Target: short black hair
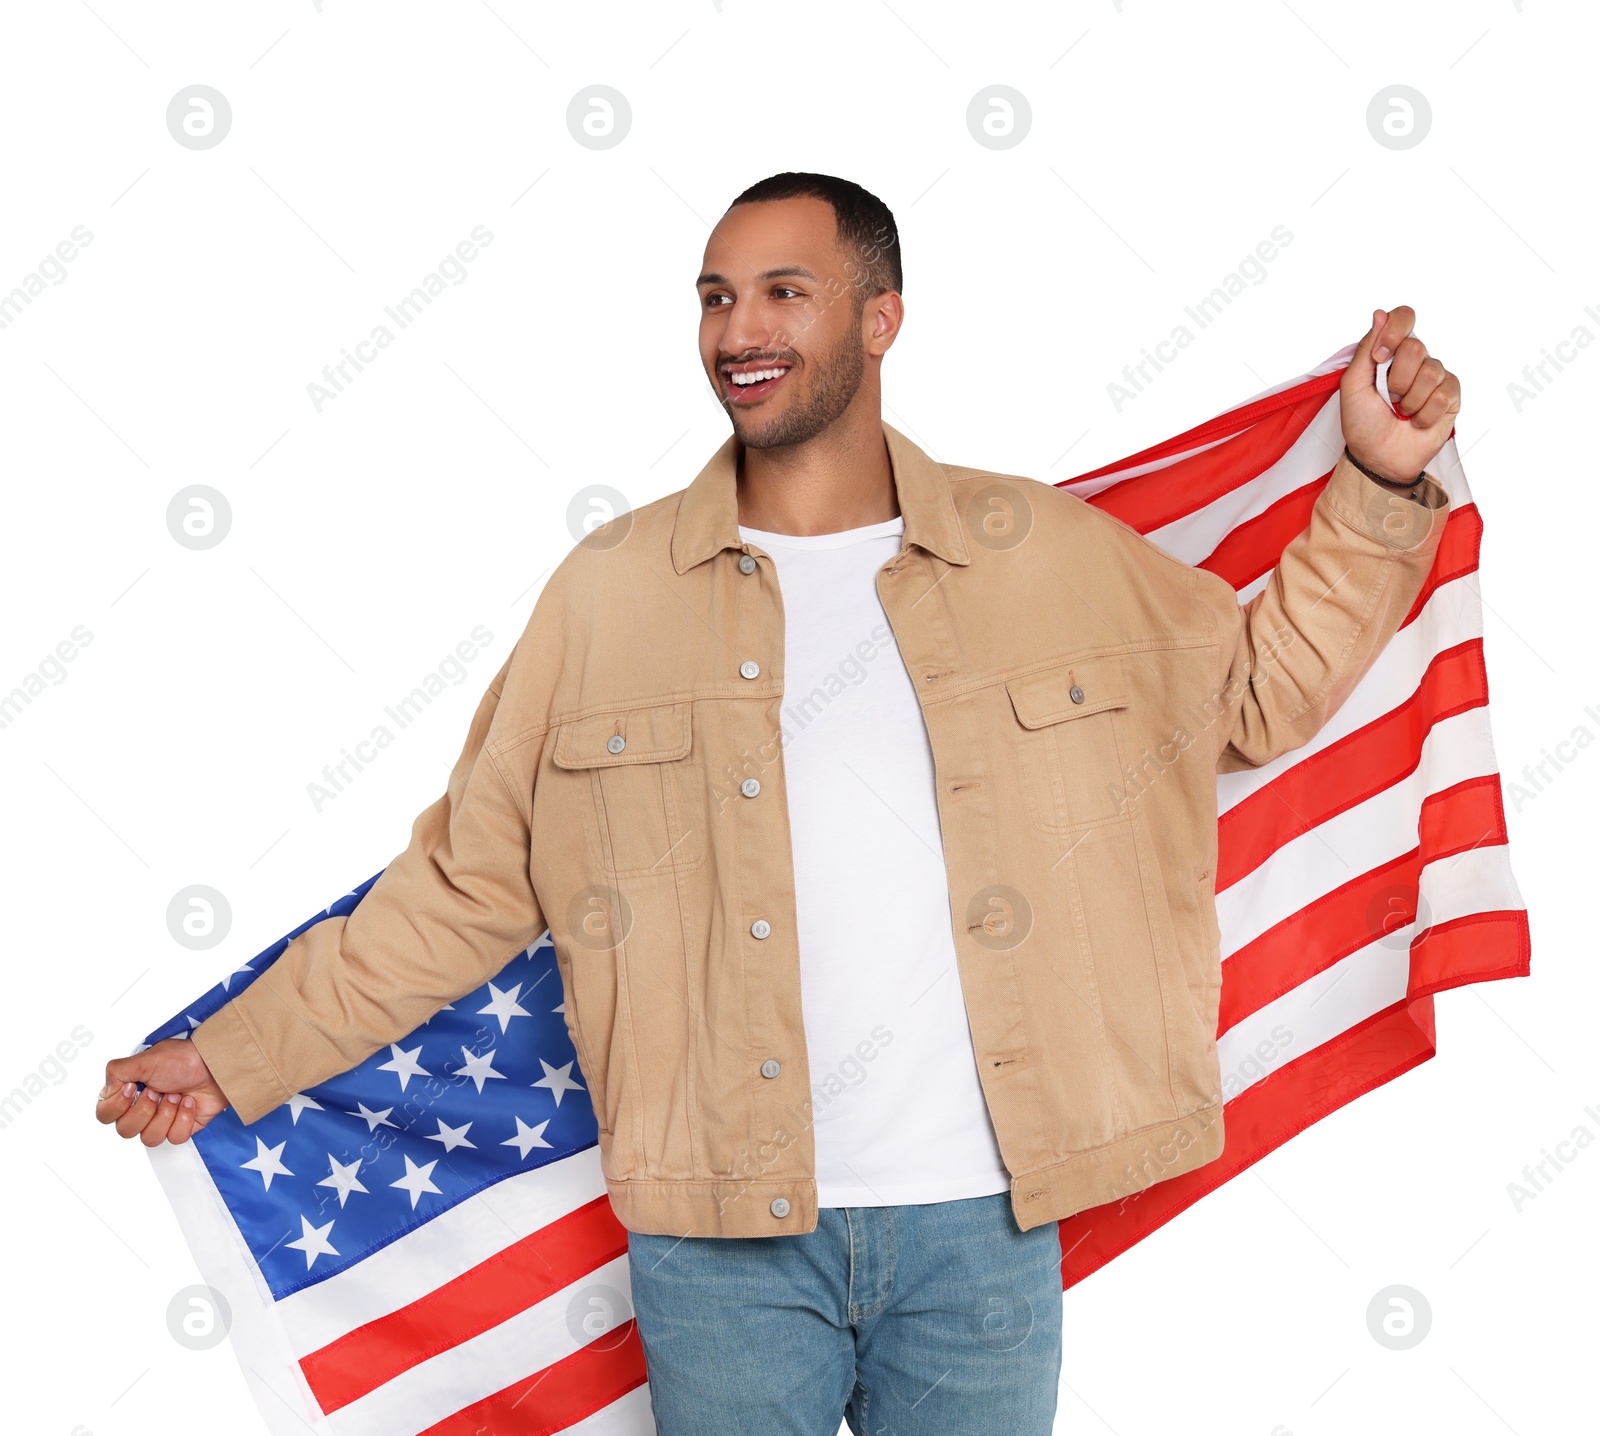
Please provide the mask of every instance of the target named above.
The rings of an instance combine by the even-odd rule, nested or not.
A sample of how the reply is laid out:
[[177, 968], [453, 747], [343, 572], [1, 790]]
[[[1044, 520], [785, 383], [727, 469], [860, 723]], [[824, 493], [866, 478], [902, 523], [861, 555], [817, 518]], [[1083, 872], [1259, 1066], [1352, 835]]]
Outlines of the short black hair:
[[903, 283], [899, 235], [893, 215], [882, 200], [858, 184], [839, 177], [807, 172], [780, 172], [750, 186], [735, 198], [729, 208], [742, 203], [773, 201], [804, 196], [822, 199], [831, 205], [836, 218], [836, 237], [842, 248], [854, 249], [857, 261], [849, 273], [859, 307], [866, 299], [890, 291], [901, 292]]

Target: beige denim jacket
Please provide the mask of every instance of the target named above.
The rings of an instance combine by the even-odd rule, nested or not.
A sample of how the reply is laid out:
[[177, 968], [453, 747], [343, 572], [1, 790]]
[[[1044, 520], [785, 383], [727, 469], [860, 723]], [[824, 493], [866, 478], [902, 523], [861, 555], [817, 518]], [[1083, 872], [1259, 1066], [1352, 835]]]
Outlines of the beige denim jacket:
[[[564, 986], [566, 1022], [595, 1112], [609, 1199], [622, 1225], [644, 1233], [749, 1236], [810, 1232], [818, 1219], [780, 715], [784, 694], [784, 616], [773, 560], [738, 534], [735, 436], [730, 436], [688, 488], [610, 521], [573, 548], [549, 579], [516, 646], [482, 698], [444, 795], [417, 817], [409, 842], [349, 916], [330, 916], [301, 934], [260, 978], [194, 1031], [192, 1040], [245, 1123], [405, 1035], [549, 931]], [[984, 1093], [1023, 1230], [1124, 1196], [1218, 1158], [1224, 1138], [1217, 1032], [1221, 978], [1213, 880], [1218, 836], [1216, 772], [1262, 764], [1308, 741], [1341, 705], [1408, 612], [1430, 569], [1449, 507], [1431, 475], [1413, 503], [1341, 459], [1263, 592], [1243, 607], [1225, 580], [1174, 559], [1117, 518], [1040, 481], [936, 462], [887, 423], [883, 428], [905, 528], [901, 550], [877, 573], [877, 591], [920, 699], [933, 754], [959, 976]]]

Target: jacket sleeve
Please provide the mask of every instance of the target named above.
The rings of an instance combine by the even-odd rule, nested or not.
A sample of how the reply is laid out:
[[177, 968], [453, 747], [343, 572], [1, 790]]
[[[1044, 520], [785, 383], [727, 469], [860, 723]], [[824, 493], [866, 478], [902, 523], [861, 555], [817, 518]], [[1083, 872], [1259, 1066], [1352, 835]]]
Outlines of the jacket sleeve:
[[1449, 499], [1435, 477], [1428, 475], [1418, 491], [1419, 502], [1369, 479], [1342, 454], [1313, 507], [1309, 526], [1289, 543], [1263, 589], [1244, 605], [1220, 576], [1197, 569], [1198, 594], [1209, 610], [1220, 640], [1216, 688], [1207, 707], [1218, 772], [1261, 766], [1306, 743], [1334, 715], [1402, 623], [1425, 584], [1448, 519]]
[[[329, 916], [302, 932], [252, 984], [194, 1030], [190, 1037], [242, 1122], [251, 1123], [299, 1092], [358, 1064], [375, 1051], [410, 1032], [447, 1003], [480, 986], [544, 932], [546, 923], [530, 877], [531, 791], [545, 730], [528, 722], [518, 663], [533, 662], [526, 633], [480, 700], [444, 794], [415, 819], [409, 842], [347, 916]], [[509, 680], [518, 703], [503, 700]]]

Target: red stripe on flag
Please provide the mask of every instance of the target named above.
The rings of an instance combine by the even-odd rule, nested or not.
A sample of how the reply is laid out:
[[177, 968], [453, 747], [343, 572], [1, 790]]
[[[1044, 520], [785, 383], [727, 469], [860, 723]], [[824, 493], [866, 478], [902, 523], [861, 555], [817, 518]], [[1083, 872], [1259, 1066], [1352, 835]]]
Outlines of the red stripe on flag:
[[1216, 891], [1221, 892], [1255, 871], [1285, 844], [1398, 782], [1417, 769], [1425, 740], [1435, 723], [1488, 701], [1481, 639], [1471, 639], [1434, 656], [1411, 698], [1289, 769], [1220, 816]]
[[1194, 566], [1222, 576], [1235, 590], [1241, 589], [1275, 567], [1289, 543], [1309, 526], [1315, 502], [1332, 473], [1331, 469], [1316, 479], [1285, 495], [1260, 514], [1235, 526], [1208, 556]]
[[606, 1196], [601, 1196], [518, 1241], [408, 1305], [353, 1330], [300, 1360], [300, 1366], [323, 1412], [330, 1413], [367, 1394], [422, 1361], [495, 1327], [627, 1251], [627, 1231], [618, 1221]]
[[1319, 375], [1215, 417], [1170, 439], [1096, 469], [1062, 481], [1066, 484], [1083, 482], [1153, 463], [1176, 454], [1180, 454], [1221, 437], [1238, 433], [1247, 427], [1285, 407], [1325, 395], [1337, 389], [1345, 369], [1341, 368], [1328, 374]]
[[1526, 911], [1481, 913], [1450, 925], [1452, 957], [1465, 959], [1430, 976], [1427, 987], [1384, 1009], [1258, 1081], [1225, 1103], [1225, 1150], [1217, 1159], [1185, 1174], [1162, 1180], [1157, 1173], [1150, 1186], [1124, 1199], [1080, 1212], [1058, 1223], [1064, 1288], [1074, 1285], [1272, 1151], [1333, 1112], [1436, 1055], [1432, 992], [1453, 986], [1529, 974], [1531, 948]]
[[1223, 1153], [1217, 1159], [1182, 1175], [1160, 1180], [1125, 1198], [1075, 1214], [1059, 1223], [1064, 1288], [1074, 1285], [1205, 1196], [1323, 1117], [1435, 1055], [1435, 1040], [1431, 995], [1400, 1001], [1257, 1082], [1226, 1103], [1223, 1116], [1225, 1140]]
[[1413, 994], [1428, 993], [1476, 982], [1529, 974], [1531, 958], [1531, 938], [1526, 911], [1469, 914], [1429, 929], [1412, 944], [1409, 986]]
[[[1433, 862], [1487, 844], [1491, 847], [1507, 843], [1507, 832], [1498, 772], [1463, 780], [1426, 798], [1418, 818], [1419, 843], [1425, 862]], [[1474, 835], [1466, 838], [1465, 833], [1474, 829]]]
[[554, 1436], [619, 1399], [646, 1381], [645, 1358], [634, 1320], [630, 1319], [576, 1352], [425, 1429], [420, 1436]]
[[[1288, 544], [1309, 525], [1314, 504], [1332, 470], [1283, 497], [1258, 516], [1238, 523], [1196, 567], [1215, 573], [1239, 591], [1275, 568]], [[1438, 586], [1477, 569], [1482, 528], [1481, 516], [1474, 504], [1450, 512], [1429, 575], [1400, 628], [1412, 621]]]
[[1086, 500], [1145, 534], [1183, 518], [1231, 492], [1250, 484], [1282, 458], [1328, 401], [1318, 394], [1283, 407], [1247, 430], [1200, 453], [1174, 461], [1160, 469], [1125, 479]]
[[1504, 845], [1507, 841], [1498, 793], [1498, 775], [1467, 779], [1425, 800], [1421, 847], [1361, 874], [1313, 901], [1233, 953], [1224, 963], [1219, 1008], [1219, 1035], [1253, 1012], [1304, 983], [1339, 960], [1411, 922], [1415, 916], [1420, 872], [1425, 863], [1474, 847]]
[[1478, 570], [1483, 527], [1481, 515], [1475, 504], [1468, 504], [1458, 509], [1452, 509], [1427, 579], [1400, 627], [1403, 628], [1415, 619], [1437, 588], [1446, 583]]

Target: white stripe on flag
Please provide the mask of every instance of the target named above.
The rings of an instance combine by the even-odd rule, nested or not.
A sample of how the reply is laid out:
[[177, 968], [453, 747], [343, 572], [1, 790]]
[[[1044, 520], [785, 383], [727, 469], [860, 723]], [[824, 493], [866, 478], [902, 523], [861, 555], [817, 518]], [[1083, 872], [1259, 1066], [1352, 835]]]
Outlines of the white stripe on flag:
[[1419, 884], [1419, 915], [1435, 926], [1477, 913], [1501, 911], [1522, 911], [1525, 905], [1510, 868], [1508, 847], [1504, 844], [1477, 846], [1423, 866]]
[[195, 1146], [190, 1142], [175, 1146], [166, 1143], [146, 1150], [167, 1197], [180, 1219], [181, 1229], [204, 1282], [222, 1295], [230, 1309], [229, 1342], [271, 1436], [334, 1436], [301, 1373], [269, 1291]]
[[1309, 980], [1246, 1016], [1218, 1038], [1218, 1055], [1224, 1095], [1228, 1101], [1282, 1067], [1338, 1037], [1358, 1023], [1406, 997], [1410, 963], [1407, 944], [1416, 931], [1413, 925], [1355, 951]]

